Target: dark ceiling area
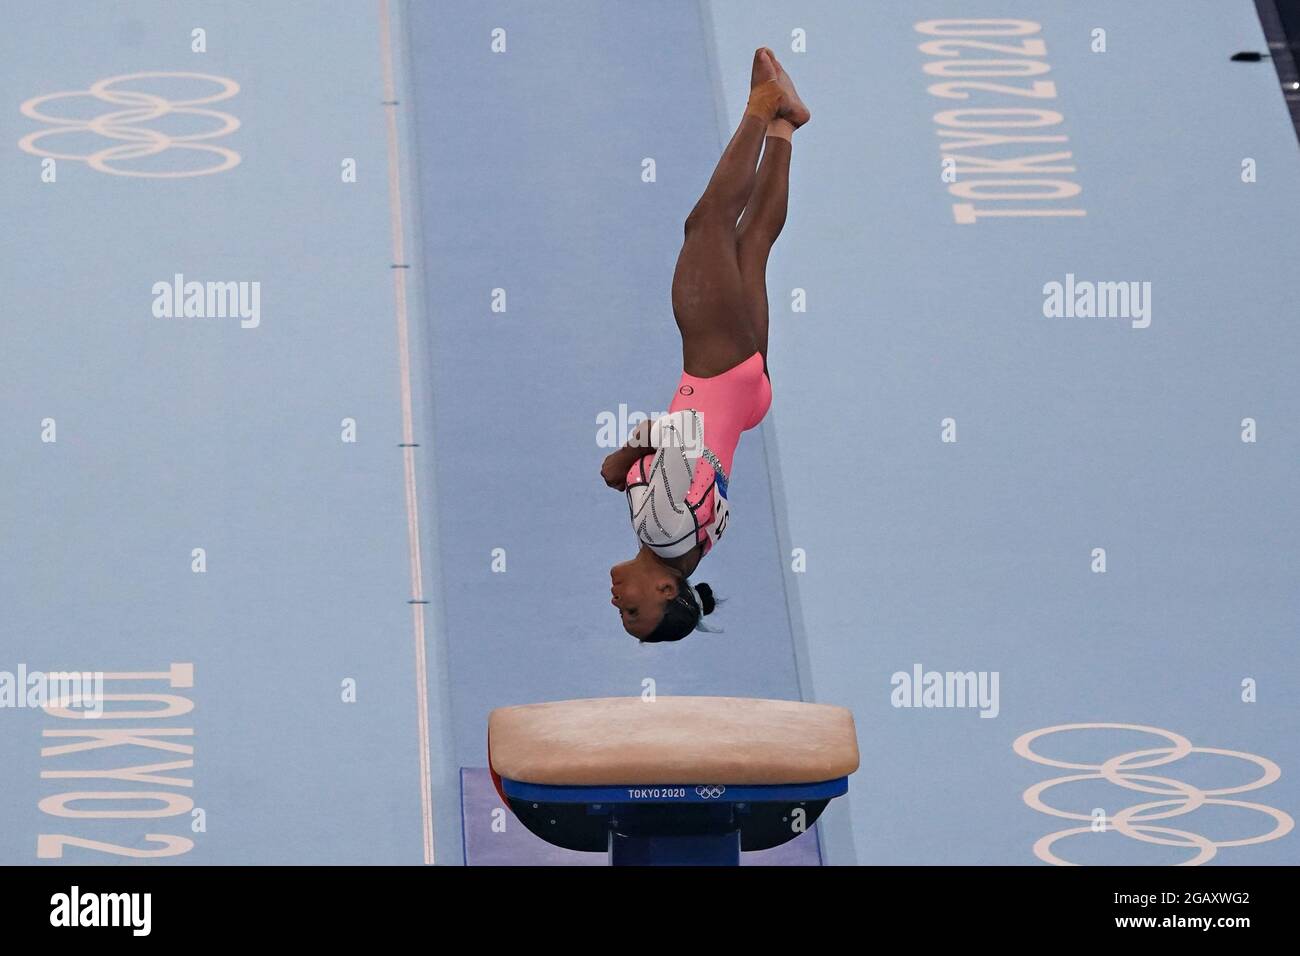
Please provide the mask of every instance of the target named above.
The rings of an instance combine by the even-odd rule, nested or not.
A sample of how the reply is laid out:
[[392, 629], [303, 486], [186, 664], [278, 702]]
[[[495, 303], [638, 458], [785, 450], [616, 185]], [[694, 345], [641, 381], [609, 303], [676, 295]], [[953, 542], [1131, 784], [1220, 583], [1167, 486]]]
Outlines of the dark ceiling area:
[[[1300, 76], [1296, 66], [1300, 36], [1300, 0], [1255, 0], [1256, 8], [1269, 46], [1268, 53], [1276, 70], [1283, 93], [1289, 108], [1293, 124], [1300, 137]], [[1234, 59], [1253, 60], [1257, 57], [1238, 54]], [[1257, 53], [1261, 51], [1245, 51], [1249, 53]]]

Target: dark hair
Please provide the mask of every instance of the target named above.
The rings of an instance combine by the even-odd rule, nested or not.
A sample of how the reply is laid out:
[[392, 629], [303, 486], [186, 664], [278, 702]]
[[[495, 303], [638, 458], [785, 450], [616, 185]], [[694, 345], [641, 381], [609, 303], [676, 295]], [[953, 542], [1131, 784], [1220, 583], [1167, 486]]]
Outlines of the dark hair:
[[655, 629], [641, 641], [648, 643], [679, 641], [698, 627], [704, 615], [710, 614], [716, 606], [711, 587], [705, 582], [694, 587], [700, 597], [700, 604], [696, 603], [689, 582], [684, 578], [679, 582], [677, 595], [666, 603], [661, 621]]

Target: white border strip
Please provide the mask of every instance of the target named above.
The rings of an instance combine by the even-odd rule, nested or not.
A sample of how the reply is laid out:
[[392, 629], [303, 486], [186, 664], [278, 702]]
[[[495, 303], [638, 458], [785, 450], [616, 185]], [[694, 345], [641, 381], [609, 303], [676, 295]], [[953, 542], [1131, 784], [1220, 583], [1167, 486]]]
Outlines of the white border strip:
[[419, 515], [419, 500], [416, 478], [406, 277], [408, 272], [404, 241], [397, 119], [397, 102], [392, 45], [392, 23], [388, 0], [379, 0], [380, 36], [386, 130], [392, 263], [397, 267], [391, 269], [394, 283], [396, 329], [400, 367], [400, 396], [402, 416], [403, 464], [407, 520], [411, 602], [416, 675], [420, 781], [424, 863], [435, 863], [432, 785], [430, 762], [429, 701], [427, 675], [427, 644]]

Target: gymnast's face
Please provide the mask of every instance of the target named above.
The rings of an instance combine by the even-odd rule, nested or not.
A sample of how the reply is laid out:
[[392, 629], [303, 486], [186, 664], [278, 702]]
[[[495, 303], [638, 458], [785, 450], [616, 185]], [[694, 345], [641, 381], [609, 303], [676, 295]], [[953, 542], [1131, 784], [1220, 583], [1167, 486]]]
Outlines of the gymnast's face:
[[630, 636], [642, 639], [651, 634], [661, 621], [666, 603], [677, 594], [678, 582], [667, 569], [634, 559], [614, 565], [610, 570], [612, 604], [618, 611], [622, 625]]

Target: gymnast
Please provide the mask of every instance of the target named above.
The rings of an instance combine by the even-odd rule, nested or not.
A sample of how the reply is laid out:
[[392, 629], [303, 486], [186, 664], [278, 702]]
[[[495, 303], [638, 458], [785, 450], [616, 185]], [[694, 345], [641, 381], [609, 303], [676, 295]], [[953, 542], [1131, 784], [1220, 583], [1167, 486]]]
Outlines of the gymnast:
[[672, 280], [671, 301], [682, 344], [683, 374], [667, 415], [638, 425], [624, 446], [606, 457], [600, 472], [607, 486], [626, 493], [632, 526], [640, 545], [636, 556], [610, 568], [612, 602], [626, 631], [643, 642], [678, 641], [697, 628], [716, 603], [708, 584], [691, 585], [688, 578], [725, 532], [729, 518], [727, 492], [734, 453], [742, 432], [758, 426], [771, 405], [772, 391], [767, 369], [768, 314], [765, 272], [770, 250], [785, 224], [792, 132], [809, 120], [810, 114], [770, 48], [756, 50], [746, 111], [702, 195], [686, 219], [684, 240]]

